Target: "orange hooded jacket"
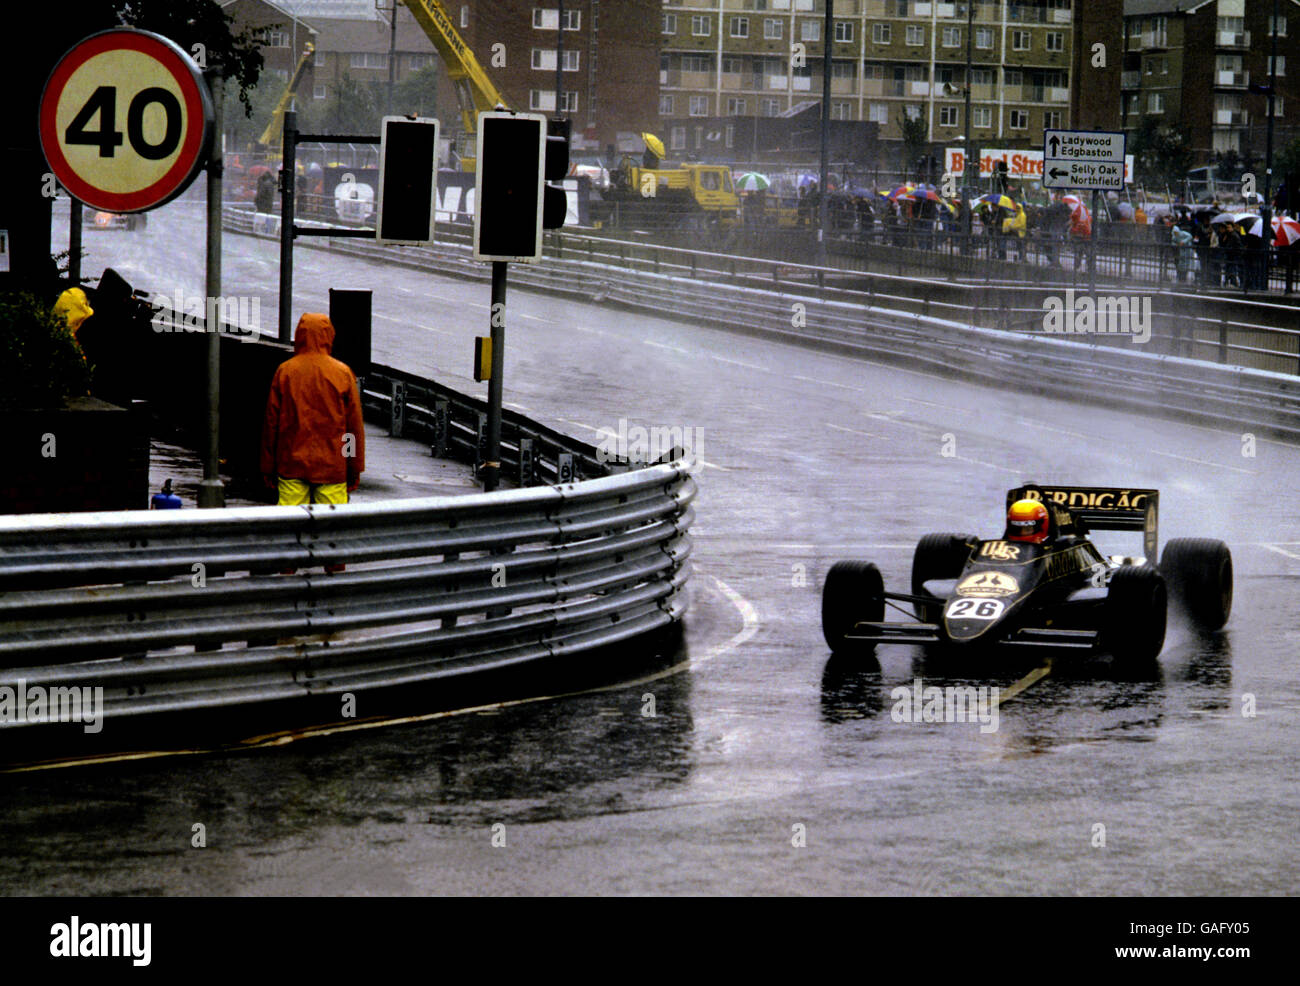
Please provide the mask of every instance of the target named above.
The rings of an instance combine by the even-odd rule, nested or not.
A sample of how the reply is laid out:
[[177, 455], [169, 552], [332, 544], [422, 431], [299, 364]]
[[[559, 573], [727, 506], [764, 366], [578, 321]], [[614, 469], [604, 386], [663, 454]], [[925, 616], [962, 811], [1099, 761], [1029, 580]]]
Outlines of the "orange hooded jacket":
[[326, 314], [307, 313], [302, 316], [295, 331], [295, 355], [279, 366], [272, 380], [263, 429], [260, 468], [264, 476], [303, 480], [313, 484], [345, 483], [354, 490], [364, 469], [364, 429], [356, 377], [348, 366], [330, 355], [335, 332]]

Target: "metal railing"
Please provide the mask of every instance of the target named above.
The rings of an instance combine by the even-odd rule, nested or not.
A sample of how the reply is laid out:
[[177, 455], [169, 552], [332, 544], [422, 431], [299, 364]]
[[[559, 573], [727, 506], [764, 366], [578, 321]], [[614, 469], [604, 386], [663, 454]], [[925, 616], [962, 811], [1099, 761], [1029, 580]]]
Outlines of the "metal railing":
[[[664, 627], [683, 616], [695, 488], [688, 461], [679, 461], [580, 483], [460, 497], [433, 497], [364, 505], [246, 508], [221, 511], [128, 512], [0, 517], [0, 687], [104, 687], [104, 718], [273, 702], [425, 682], [606, 646]], [[274, 573], [346, 563], [347, 571], [327, 576]], [[0, 722], [3, 733], [33, 723]]]
[[[1102, 392], [1107, 402], [1153, 413], [1300, 438], [1300, 378], [1295, 377], [1300, 331], [1260, 325], [1234, 325], [1223, 319], [1199, 321], [1175, 310], [1153, 327], [1152, 343], [1138, 346], [1122, 335], [1047, 335], [1040, 304], [1016, 304], [1012, 285], [948, 285], [893, 275], [860, 276], [842, 270], [557, 231], [548, 235], [548, 263], [515, 266], [512, 282], [557, 294], [610, 303], [652, 314], [696, 318], [711, 324], [800, 344], [834, 348], [934, 372], [1057, 396], [1094, 400]], [[487, 269], [469, 256], [468, 228], [441, 223], [435, 248], [384, 246], [352, 239], [321, 246], [339, 253], [474, 279], [487, 279]], [[1274, 361], [1286, 373], [1228, 365], [1231, 358]], [[1205, 297], [1174, 295], [1192, 305], [1207, 306]], [[247, 219], [231, 216], [232, 229], [251, 229]], [[1264, 305], [1284, 316], [1293, 310], [1286, 306]]]

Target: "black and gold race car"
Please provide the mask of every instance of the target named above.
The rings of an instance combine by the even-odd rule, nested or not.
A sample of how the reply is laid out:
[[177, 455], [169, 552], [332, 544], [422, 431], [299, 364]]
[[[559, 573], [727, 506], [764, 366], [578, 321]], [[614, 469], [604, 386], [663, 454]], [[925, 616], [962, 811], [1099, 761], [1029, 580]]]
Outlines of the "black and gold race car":
[[[1105, 651], [1124, 661], [1154, 661], [1164, 644], [1168, 600], [1173, 602], [1201, 630], [1214, 631], [1226, 624], [1231, 610], [1233, 575], [1231, 555], [1223, 541], [1197, 538], [1171, 539], [1156, 564], [1158, 497], [1157, 490], [1030, 485], [1007, 491], [1009, 526], [1002, 539], [983, 540], [969, 534], [925, 534], [914, 552], [910, 593], [886, 592], [879, 568], [866, 561], [838, 561], [827, 574], [822, 597], [823, 633], [833, 652], [870, 651], [879, 643], [916, 643], [972, 652], [1003, 644]], [[1141, 531], [1145, 557], [1103, 555], [1089, 538], [1089, 529]], [[1042, 518], [1041, 528], [1033, 532], [1013, 527], [1017, 513], [1027, 506]], [[915, 619], [885, 622], [886, 606]]]

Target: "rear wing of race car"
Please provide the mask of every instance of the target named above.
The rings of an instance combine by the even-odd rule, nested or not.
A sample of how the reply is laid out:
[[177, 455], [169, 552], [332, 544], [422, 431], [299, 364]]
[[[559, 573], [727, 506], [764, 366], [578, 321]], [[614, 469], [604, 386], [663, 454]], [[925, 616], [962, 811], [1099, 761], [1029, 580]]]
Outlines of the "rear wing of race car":
[[1158, 490], [1145, 489], [1066, 486], [1028, 483], [1007, 492], [1007, 507], [1019, 499], [1033, 499], [1065, 509], [1088, 528], [1100, 530], [1130, 530], [1143, 532], [1144, 554], [1152, 565], [1156, 563], [1158, 547]]

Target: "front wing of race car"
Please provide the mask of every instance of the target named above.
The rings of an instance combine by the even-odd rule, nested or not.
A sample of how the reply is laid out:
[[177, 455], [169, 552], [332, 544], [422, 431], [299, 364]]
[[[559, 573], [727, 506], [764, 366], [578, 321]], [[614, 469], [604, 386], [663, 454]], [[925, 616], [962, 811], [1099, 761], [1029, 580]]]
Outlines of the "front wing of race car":
[[[1036, 622], [1035, 617], [1045, 615], [1031, 611], [1027, 616], [1029, 621], [1010, 628], [995, 638], [981, 643], [1060, 648], [1093, 649], [1098, 645], [1099, 631], [1094, 629], [1029, 625]], [[944, 631], [943, 625], [918, 619], [912, 622], [896, 621], [865, 621], [857, 623], [843, 638], [847, 641], [876, 644], [883, 643], [926, 644], [953, 643]], [[885, 591], [880, 593], [887, 605], [891, 602], [934, 606], [937, 597]], [[1105, 590], [1085, 589], [1074, 594], [1077, 602], [1094, 603], [1105, 596]], [[894, 606], [901, 612], [906, 612], [902, 607]]]

